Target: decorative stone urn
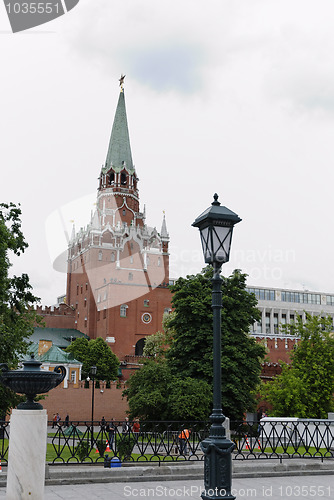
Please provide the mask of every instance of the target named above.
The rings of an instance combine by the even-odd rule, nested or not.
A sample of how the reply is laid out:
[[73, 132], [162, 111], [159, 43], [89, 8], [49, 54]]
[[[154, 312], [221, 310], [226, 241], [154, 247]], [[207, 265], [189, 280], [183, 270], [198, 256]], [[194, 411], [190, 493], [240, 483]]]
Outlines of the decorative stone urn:
[[34, 401], [35, 397], [39, 394], [44, 394], [59, 385], [64, 379], [66, 375], [66, 370], [64, 366], [56, 366], [53, 371], [42, 370], [40, 367], [42, 363], [34, 359], [34, 355], [31, 353], [31, 359], [23, 362], [23, 369], [15, 370], [9, 370], [7, 364], [0, 364], [0, 382], [15, 392], [21, 394], [25, 394], [27, 398], [26, 402], [20, 403], [17, 407], [17, 409], [24, 410], [39, 410], [44, 409], [42, 405]]

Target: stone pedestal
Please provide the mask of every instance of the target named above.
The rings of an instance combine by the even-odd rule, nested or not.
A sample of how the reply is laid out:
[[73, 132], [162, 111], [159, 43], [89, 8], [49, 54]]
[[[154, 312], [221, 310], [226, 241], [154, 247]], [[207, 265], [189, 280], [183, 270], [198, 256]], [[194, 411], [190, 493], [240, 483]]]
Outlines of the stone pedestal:
[[7, 483], [6, 500], [43, 500], [44, 492], [47, 433], [47, 410], [19, 410], [15, 409], [12, 413], [10, 421], [10, 430]]

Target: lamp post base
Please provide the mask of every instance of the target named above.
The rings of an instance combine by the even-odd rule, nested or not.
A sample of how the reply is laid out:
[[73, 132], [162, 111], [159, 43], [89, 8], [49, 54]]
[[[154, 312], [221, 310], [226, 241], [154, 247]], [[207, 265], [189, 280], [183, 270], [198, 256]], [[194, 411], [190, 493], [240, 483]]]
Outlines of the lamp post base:
[[224, 429], [221, 424], [219, 428], [212, 426], [210, 432], [210, 436], [201, 443], [201, 447], [204, 453], [204, 484], [205, 490], [201, 493], [202, 500], [235, 500], [236, 497], [231, 493], [232, 479], [232, 460], [231, 453], [235, 446], [233, 442], [226, 438]]

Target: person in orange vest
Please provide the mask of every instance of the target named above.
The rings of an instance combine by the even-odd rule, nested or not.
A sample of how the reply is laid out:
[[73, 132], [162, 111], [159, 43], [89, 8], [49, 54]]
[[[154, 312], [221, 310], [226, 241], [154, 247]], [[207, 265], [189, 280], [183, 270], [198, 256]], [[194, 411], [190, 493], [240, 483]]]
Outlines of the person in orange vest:
[[180, 453], [181, 455], [185, 455], [188, 453], [187, 450], [187, 444], [190, 434], [190, 430], [186, 429], [183, 429], [179, 435], [178, 437], [179, 441], [180, 449]]

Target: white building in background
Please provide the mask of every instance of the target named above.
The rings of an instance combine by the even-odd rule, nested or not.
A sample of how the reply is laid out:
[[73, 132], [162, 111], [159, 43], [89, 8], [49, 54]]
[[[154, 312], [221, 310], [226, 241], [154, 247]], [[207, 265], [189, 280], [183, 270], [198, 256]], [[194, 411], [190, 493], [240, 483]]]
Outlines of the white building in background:
[[247, 287], [248, 291], [254, 293], [258, 301], [258, 306], [262, 316], [261, 321], [253, 323], [252, 335], [280, 335], [279, 324], [288, 324], [293, 322], [298, 314], [304, 321], [307, 312], [311, 315], [321, 315], [326, 316], [330, 315], [333, 319], [334, 326], [334, 294], [329, 294], [316, 292], [292, 290], [271, 288], [259, 287], [255, 288]]
[[263, 373], [269, 376], [279, 373], [279, 369], [281, 361], [290, 362], [290, 352], [298, 342], [299, 336], [293, 336], [281, 331], [280, 325], [289, 324], [295, 321], [298, 314], [305, 321], [306, 313], [313, 315], [331, 316], [333, 321], [333, 331], [334, 329], [334, 294], [316, 292], [262, 287], [247, 287], [248, 291], [254, 293], [258, 301], [258, 308], [261, 313], [261, 320], [254, 323], [251, 329], [251, 334], [258, 342], [263, 342], [267, 350], [268, 356], [268, 360], [264, 365]]

